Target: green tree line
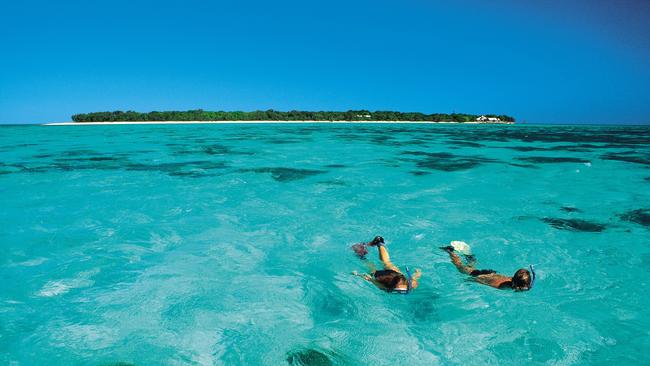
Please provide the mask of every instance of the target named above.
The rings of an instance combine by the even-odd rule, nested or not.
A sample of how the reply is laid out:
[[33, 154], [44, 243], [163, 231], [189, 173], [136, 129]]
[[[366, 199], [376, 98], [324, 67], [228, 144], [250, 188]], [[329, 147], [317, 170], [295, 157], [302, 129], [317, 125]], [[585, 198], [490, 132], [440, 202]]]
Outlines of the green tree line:
[[[474, 121], [480, 116], [471, 114], [455, 113], [450, 114], [440, 113], [428, 114], [416, 112], [377, 111], [373, 112], [365, 110], [351, 110], [343, 112], [335, 111], [299, 111], [295, 110], [284, 112], [270, 109], [265, 111], [258, 110], [250, 112], [236, 111], [206, 111], [200, 109], [185, 111], [155, 111], [144, 113], [129, 111], [95, 112], [72, 115], [73, 122], [87, 122], [156, 121], [365, 121], [419, 121], [442, 122], [469, 122]], [[514, 118], [506, 115], [500, 115], [486, 114], [487, 117], [496, 117], [505, 122], [514, 122]]]

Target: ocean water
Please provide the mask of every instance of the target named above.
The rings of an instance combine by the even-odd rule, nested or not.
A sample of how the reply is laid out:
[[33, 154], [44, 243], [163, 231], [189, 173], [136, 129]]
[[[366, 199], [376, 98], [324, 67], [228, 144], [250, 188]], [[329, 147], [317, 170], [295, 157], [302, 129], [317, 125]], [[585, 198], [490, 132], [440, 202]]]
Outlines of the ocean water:
[[[650, 275], [650, 127], [406, 125], [228, 125], [0, 126], [0, 365], [518, 365], [637, 365], [650, 363], [650, 313], [647, 305]], [[385, 236], [394, 264], [422, 269], [421, 286], [408, 296], [383, 293], [350, 272], [366, 268], [349, 246], [377, 235]], [[480, 266], [507, 274], [533, 263], [539, 275], [535, 289], [524, 293], [497, 290], [467, 281], [437, 247], [459, 239], [471, 244]]]

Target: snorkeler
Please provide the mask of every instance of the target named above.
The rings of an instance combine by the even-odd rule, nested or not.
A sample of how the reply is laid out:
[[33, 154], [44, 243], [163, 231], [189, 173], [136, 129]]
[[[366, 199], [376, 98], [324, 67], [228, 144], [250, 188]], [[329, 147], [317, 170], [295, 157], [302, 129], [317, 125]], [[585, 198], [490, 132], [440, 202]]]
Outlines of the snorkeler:
[[[463, 254], [468, 264], [464, 264], [457, 253], [454, 245], [439, 248], [448, 253], [452, 262], [460, 272], [472, 276], [476, 282], [499, 289], [512, 289], [516, 291], [525, 291], [529, 290], [533, 287], [535, 280], [535, 276], [534, 267], [531, 265], [529, 270], [523, 268], [516, 271], [514, 275], [510, 277], [499, 274], [492, 270], [479, 270], [474, 267], [476, 260], [474, 256], [470, 254]], [[464, 244], [468, 248], [465, 243], [457, 242]], [[452, 241], [452, 244], [457, 243]]]
[[368, 252], [366, 246], [376, 246], [378, 249], [379, 257], [383, 264], [384, 270], [376, 270], [374, 264], [367, 262], [371, 273], [367, 274], [360, 274], [354, 270], [353, 275], [359, 276], [372, 283], [379, 288], [390, 293], [407, 294], [412, 290], [418, 287], [418, 280], [421, 276], [421, 272], [418, 268], [412, 276], [408, 267], [405, 268], [406, 276], [390, 260], [389, 254], [385, 246], [384, 240], [381, 236], [377, 236], [369, 243], [361, 243], [353, 245], [352, 248], [355, 252], [362, 260], [366, 260], [365, 256]]

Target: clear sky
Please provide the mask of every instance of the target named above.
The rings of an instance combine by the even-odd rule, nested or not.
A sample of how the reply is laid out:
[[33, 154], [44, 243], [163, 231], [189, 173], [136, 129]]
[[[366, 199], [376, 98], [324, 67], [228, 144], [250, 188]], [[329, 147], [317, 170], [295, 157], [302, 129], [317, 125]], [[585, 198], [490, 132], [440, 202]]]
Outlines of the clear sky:
[[650, 1], [644, 0], [489, 0], [315, 0], [285, 1], [239, 0], [233, 1], [181, 0], [92, 0], [56, 1], [4, 0], [0, 12], [0, 123], [37, 123], [69, 120], [72, 113], [111, 110], [240, 110], [271, 109], [340, 110], [355, 109], [509, 114], [530, 123], [650, 123]]

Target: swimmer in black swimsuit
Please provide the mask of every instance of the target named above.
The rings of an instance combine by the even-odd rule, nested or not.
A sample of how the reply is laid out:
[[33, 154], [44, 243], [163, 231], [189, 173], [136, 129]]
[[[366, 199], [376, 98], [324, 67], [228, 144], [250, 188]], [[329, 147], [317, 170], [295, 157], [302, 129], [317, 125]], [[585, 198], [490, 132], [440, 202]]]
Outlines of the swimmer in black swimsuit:
[[512, 278], [499, 274], [492, 270], [479, 270], [474, 267], [476, 260], [473, 256], [466, 256], [467, 264], [464, 264], [452, 246], [447, 246], [439, 248], [448, 253], [452, 262], [460, 272], [472, 276], [476, 282], [496, 288], [501, 289], [513, 289], [516, 291], [526, 291], [531, 289], [535, 278], [534, 271], [531, 279], [531, 273], [527, 270], [522, 268], [516, 271]]
[[366, 245], [371, 246], [377, 246], [380, 259], [385, 269], [378, 271], [372, 263], [368, 263], [370, 270], [370, 274], [360, 274], [356, 271], [352, 274], [361, 277], [377, 286], [377, 287], [390, 293], [400, 293], [405, 294], [418, 287], [418, 280], [421, 276], [421, 272], [418, 268], [412, 276], [407, 266], [407, 273], [406, 277], [391, 261], [383, 239], [381, 236], [376, 236], [371, 242], [367, 243], [356, 244], [352, 247], [360, 257], [365, 260], [365, 255], [368, 251], [363, 249]]

